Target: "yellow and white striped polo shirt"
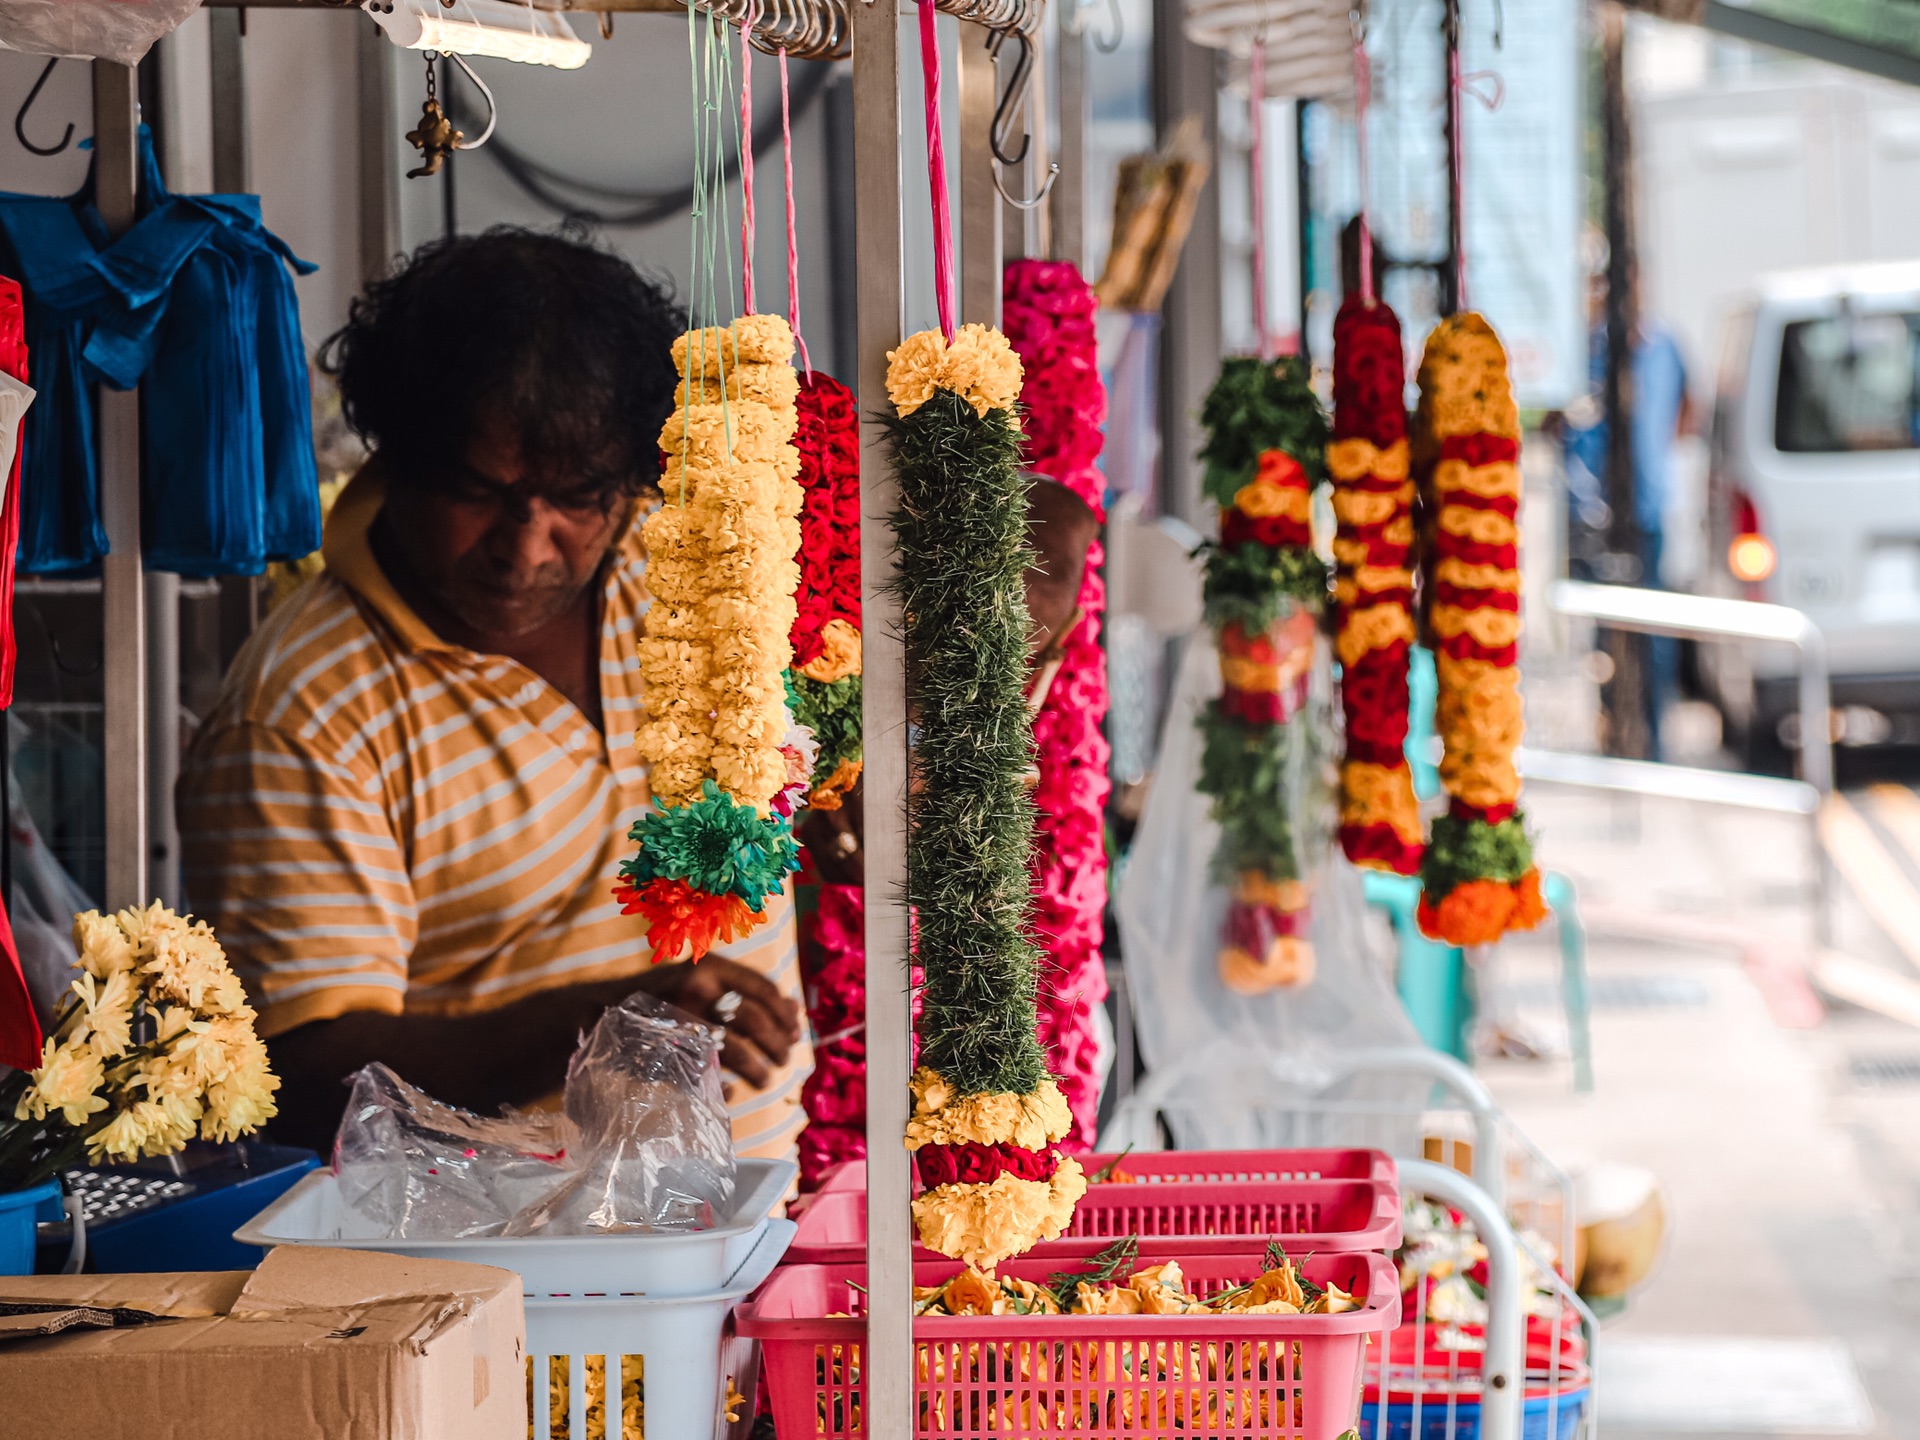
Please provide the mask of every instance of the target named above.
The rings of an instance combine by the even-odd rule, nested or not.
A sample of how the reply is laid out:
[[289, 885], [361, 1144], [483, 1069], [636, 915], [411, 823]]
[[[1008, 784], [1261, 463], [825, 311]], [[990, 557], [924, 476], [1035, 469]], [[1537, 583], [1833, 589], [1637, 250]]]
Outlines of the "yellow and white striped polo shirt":
[[[641, 701], [634, 632], [647, 604], [640, 527], [633, 524], [611, 558], [604, 594], [600, 668], [604, 737], [556, 688], [519, 662], [445, 643], [401, 600], [372, 555], [367, 535], [385, 493], [374, 466], [351, 481], [328, 515], [323, 548], [326, 569], [279, 605], [236, 660], [214, 710], [196, 731], [177, 792], [186, 889], [194, 912], [214, 925], [261, 1012], [264, 1035], [358, 1010], [460, 1014], [506, 1005], [543, 989], [640, 973], [651, 962], [639, 918], [622, 915], [612, 893], [630, 828], [649, 802], [646, 775], [631, 743]], [[764, 1091], [727, 1077], [736, 1141], [742, 1155], [787, 1154], [804, 1124], [799, 1093], [812, 1061], [805, 1041]], [[802, 993], [790, 888], [753, 936], [715, 952], [751, 965], [796, 999]]]

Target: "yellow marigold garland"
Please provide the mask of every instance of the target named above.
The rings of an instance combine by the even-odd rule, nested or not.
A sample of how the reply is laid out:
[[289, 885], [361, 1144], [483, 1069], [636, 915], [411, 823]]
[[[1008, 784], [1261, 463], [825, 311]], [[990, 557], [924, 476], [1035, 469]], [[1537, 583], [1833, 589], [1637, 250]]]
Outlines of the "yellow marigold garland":
[[644, 522], [651, 599], [638, 647], [645, 717], [634, 735], [637, 752], [648, 763], [654, 808], [631, 830], [639, 853], [623, 865], [618, 894], [626, 911], [646, 916], [655, 959], [699, 958], [715, 943], [739, 938], [764, 921], [766, 901], [799, 865], [790, 823], [794, 794], [804, 786], [803, 738], [793, 732], [783, 675], [791, 657], [788, 638], [795, 614], [800, 505], [792, 335], [784, 318], [749, 314], [726, 326], [692, 331], [675, 342], [672, 355], [682, 377], [678, 407], [662, 428], [664, 504]]

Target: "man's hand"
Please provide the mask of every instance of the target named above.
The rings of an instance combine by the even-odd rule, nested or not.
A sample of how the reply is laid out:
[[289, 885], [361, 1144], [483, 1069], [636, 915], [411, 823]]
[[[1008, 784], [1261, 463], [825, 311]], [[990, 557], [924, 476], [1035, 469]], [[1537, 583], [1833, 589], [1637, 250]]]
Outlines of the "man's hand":
[[[711, 955], [695, 963], [663, 963], [635, 978], [635, 987], [694, 1015], [725, 1027], [725, 1039], [720, 1057], [725, 1066], [752, 1086], [762, 1087], [771, 1079], [774, 1069], [786, 1063], [800, 1035], [800, 1006], [758, 972], [738, 962]], [[717, 1005], [728, 994], [739, 997], [730, 1019]]]

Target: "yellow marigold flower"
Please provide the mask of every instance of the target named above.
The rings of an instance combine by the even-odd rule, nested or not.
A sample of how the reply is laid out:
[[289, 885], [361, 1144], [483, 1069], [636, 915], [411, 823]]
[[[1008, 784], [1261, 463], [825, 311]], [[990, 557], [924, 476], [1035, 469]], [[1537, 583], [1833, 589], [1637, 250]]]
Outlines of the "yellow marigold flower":
[[29, 1073], [33, 1083], [16, 1105], [15, 1118], [44, 1120], [50, 1111], [58, 1110], [68, 1125], [78, 1128], [87, 1124], [90, 1117], [107, 1107], [107, 1101], [98, 1094], [105, 1080], [101, 1057], [83, 1041], [58, 1043], [50, 1038], [44, 1042], [41, 1067]]
[[939, 383], [964, 397], [982, 417], [993, 409], [1010, 410], [1018, 400], [1023, 378], [1022, 366], [1007, 337], [998, 330], [975, 322], [962, 326], [946, 350]]
[[1003, 1094], [956, 1096], [947, 1080], [923, 1066], [915, 1071], [909, 1082], [915, 1098], [915, 1110], [907, 1125], [906, 1144], [909, 1149], [935, 1143], [1013, 1144], [1026, 1149], [1040, 1149], [1065, 1137], [1071, 1125], [1071, 1113], [1053, 1078], [1044, 1078], [1030, 1096]]
[[938, 1186], [913, 1200], [912, 1209], [920, 1241], [929, 1248], [983, 1270], [991, 1270], [1006, 1258], [1023, 1252], [1039, 1241], [1057, 1239], [1070, 1223], [1077, 1202], [1084, 1194], [1088, 1183], [1078, 1162], [1063, 1157], [1052, 1179], [1038, 1182], [1003, 1173], [988, 1185], [968, 1183]]
[[937, 330], [928, 330], [910, 336], [888, 354], [887, 386], [889, 397], [899, 415], [908, 416], [927, 402], [942, 382], [942, 369], [947, 347], [943, 335]]
[[791, 329], [786, 319], [778, 314], [755, 313], [738, 317], [732, 327], [737, 341], [741, 362], [786, 365], [792, 360], [796, 347]]
[[800, 673], [809, 678], [826, 684], [861, 672], [862, 658], [862, 641], [860, 632], [845, 620], [836, 618], [827, 622], [822, 628], [820, 636], [823, 648], [820, 654], [800, 668]]

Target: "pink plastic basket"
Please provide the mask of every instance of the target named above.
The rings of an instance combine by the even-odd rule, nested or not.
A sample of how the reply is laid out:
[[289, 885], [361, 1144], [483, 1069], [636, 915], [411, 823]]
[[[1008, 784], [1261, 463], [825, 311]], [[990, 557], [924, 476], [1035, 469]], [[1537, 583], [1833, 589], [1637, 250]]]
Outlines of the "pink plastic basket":
[[[1341, 1315], [922, 1317], [915, 1322], [917, 1440], [969, 1440], [973, 1437], [1096, 1440], [1193, 1434], [1220, 1440], [1333, 1440], [1356, 1423], [1368, 1338], [1392, 1328], [1399, 1315], [1398, 1278], [1391, 1261], [1380, 1255], [1328, 1255], [1302, 1263], [1307, 1278], [1365, 1297], [1362, 1308]], [[778, 1440], [863, 1436], [864, 1265], [783, 1267], [737, 1315], [738, 1332], [762, 1343]], [[1233, 1256], [1190, 1256], [1178, 1245], [1142, 1246], [1141, 1266], [1179, 1258], [1193, 1292], [1205, 1296], [1255, 1278], [1265, 1267], [1260, 1249]], [[1028, 1257], [1004, 1263], [1001, 1273], [1043, 1281], [1059, 1260]], [[939, 1284], [957, 1272], [953, 1261], [916, 1263], [916, 1284]]]
[[[1390, 1155], [1371, 1149], [1280, 1149], [1272, 1150], [1131, 1152], [1122, 1157], [1112, 1153], [1081, 1154], [1074, 1156], [1090, 1176], [1117, 1160], [1119, 1171], [1140, 1184], [1235, 1181], [1370, 1180], [1397, 1186], [1397, 1166]], [[866, 1168], [863, 1160], [845, 1163], [826, 1175], [814, 1194], [866, 1190]]]
[[[1180, 1255], [1233, 1254], [1259, 1248], [1267, 1238], [1280, 1239], [1293, 1255], [1392, 1249], [1401, 1239], [1402, 1204], [1394, 1185], [1373, 1180], [1223, 1180], [1152, 1184], [1104, 1184], [1091, 1187], [1078, 1204], [1067, 1235], [1036, 1247], [1035, 1254], [1050, 1258], [1091, 1255], [1119, 1237], [1184, 1237]], [[842, 1263], [864, 1259], [868, 1196], [856, 1190], [820, 1191], [798, 1220], [798, 1231], [784, 1263]], [[916, 1259], [940, 1258], [919, 1248]]]

